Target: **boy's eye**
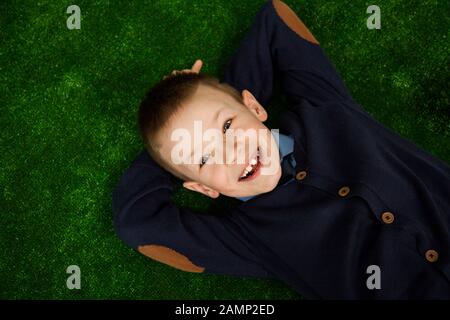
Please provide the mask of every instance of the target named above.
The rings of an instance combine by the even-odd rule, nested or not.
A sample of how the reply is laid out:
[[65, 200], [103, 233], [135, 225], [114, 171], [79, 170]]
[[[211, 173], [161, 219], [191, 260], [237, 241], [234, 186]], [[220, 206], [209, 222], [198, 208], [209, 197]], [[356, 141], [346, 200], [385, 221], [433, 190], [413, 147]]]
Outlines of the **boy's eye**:
[[223, 133], [227, 133], [225, 132], [231, 127], [232, 119], [228, 119], [224, 124], [223, 129]]
[[[229, 119], [224, 123], [223, 128], [223, 133], [227, 133], [225, 132], [231, 127], [232, 119]], [[207, 162], [210, 156], [210, 154], [207, 155], [203, 156], [202, 157], [200, 163], [200, 168]]]

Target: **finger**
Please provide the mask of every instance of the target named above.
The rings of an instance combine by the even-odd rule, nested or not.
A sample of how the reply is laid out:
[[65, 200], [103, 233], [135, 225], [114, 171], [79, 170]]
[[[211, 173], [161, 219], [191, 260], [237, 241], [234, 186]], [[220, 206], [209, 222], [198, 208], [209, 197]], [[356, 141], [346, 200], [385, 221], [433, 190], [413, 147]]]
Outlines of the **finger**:
[[171, 75], [172, 74], [175, 75], [173, 74], [184, 73], [188, 73], [193, 71], [190, 69], [184, 69], [182, 70], [176, 70], [172, 71]]
[[198, 61], [197, 59], [191, 69], [194, 72], [199, 73], [201, 69], [203, 64], [202, 60], [198, 59]]

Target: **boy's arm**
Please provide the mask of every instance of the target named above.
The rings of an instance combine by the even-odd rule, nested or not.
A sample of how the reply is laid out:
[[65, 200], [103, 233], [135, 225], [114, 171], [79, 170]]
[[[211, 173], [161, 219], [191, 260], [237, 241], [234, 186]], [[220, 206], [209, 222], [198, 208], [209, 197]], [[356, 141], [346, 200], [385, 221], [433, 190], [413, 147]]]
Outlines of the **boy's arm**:
[[267, 278], [271, 277], [263, 267], [255, 254], [254, 249], [246, 239], [245, 234], [234, 221], [232, 213], [226, 216], [216, 216], [212, 214], [198, 214], [186, 209], [177, 207], [170, 199], [172, 188], [169, 174], [155, 163], [145, 150], [138, 157], [122, 177], [113, 194], [113, 205], [115, 229], [119, 236], [125, 243], [148, 257], [181, 270], [191, 272], [198, 272]]
[[279, 72], [281, 77], [282, 91], [294, 103], [304, 98], [317, 103], [335, 100], [347, 99], [351, 97], [341, 78], [315, 38], [300, 19], [284, 2], [277, 0], [268, 0], [266, 4], [262, 7], [256, 16], [248, 32], [230, 61], [224, 73], [224, 81], [232, 85], [240, 91], [247, 89], [252, 92], [262, 105], [266, 105], [273, 93], [273, 74]]

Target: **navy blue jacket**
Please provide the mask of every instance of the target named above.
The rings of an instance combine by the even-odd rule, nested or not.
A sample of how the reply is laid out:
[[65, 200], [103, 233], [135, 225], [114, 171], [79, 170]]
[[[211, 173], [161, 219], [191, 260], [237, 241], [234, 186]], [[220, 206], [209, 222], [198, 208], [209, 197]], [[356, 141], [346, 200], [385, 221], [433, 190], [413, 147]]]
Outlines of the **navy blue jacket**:
[[[114, 222], [117, 233], [126, 244], [155, 259], [186, 271], [280, 279], [307, 298], [345, 299], [364, 298], [373, 299], [450, 298], [450, 167], [376, 121], [354, 101], [328, 58], [295, 14], [279, 1], [269, 1], [262, 7], [227, 67], [223, 80], [240, 90], [249, 89], [263, 106], [267, 104], [272, 95], [274, 74], [278, 72], [281, 78], [282, 92], [287, 98], [289, 110], [280, 117], [280, 129], [293, 135], [297, 177], [295, 181], [241, 203], [225, 214], [197, 213], [189, 209], [177, 207], [171, 200], [172, 185], [170, 175], [160, 167], [143, 151], [122, 177], [113, 195]], [[367, 270], [372, 265], [379, 266], [382, 289], [368, 289], [367, 280], [372, 273]]]

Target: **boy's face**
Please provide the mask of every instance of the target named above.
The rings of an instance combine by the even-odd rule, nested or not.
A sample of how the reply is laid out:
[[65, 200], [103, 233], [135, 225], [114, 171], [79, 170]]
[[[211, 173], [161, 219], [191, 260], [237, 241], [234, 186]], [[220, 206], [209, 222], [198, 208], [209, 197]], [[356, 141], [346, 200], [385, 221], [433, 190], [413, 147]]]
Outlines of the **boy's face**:
[[268, 192], [275, 188], [281, 176], [281, 171], [278, 146], [271, 132], [263, 123], [267, 118], [267, 114], [265, 110], [247, 89], [242, 92], [243, 102], [239, 103], [230, 95], [218, 89], [201, 84], [198, 89], [190, 100], [184, 104], [157, 136], [157, 151], [160, 157], [176, 171], [189, 178], [183, 183], [184, 187], [204, 194], [213, 198], [217, 197], [221, 194], [234, 197], [243, 197]]

